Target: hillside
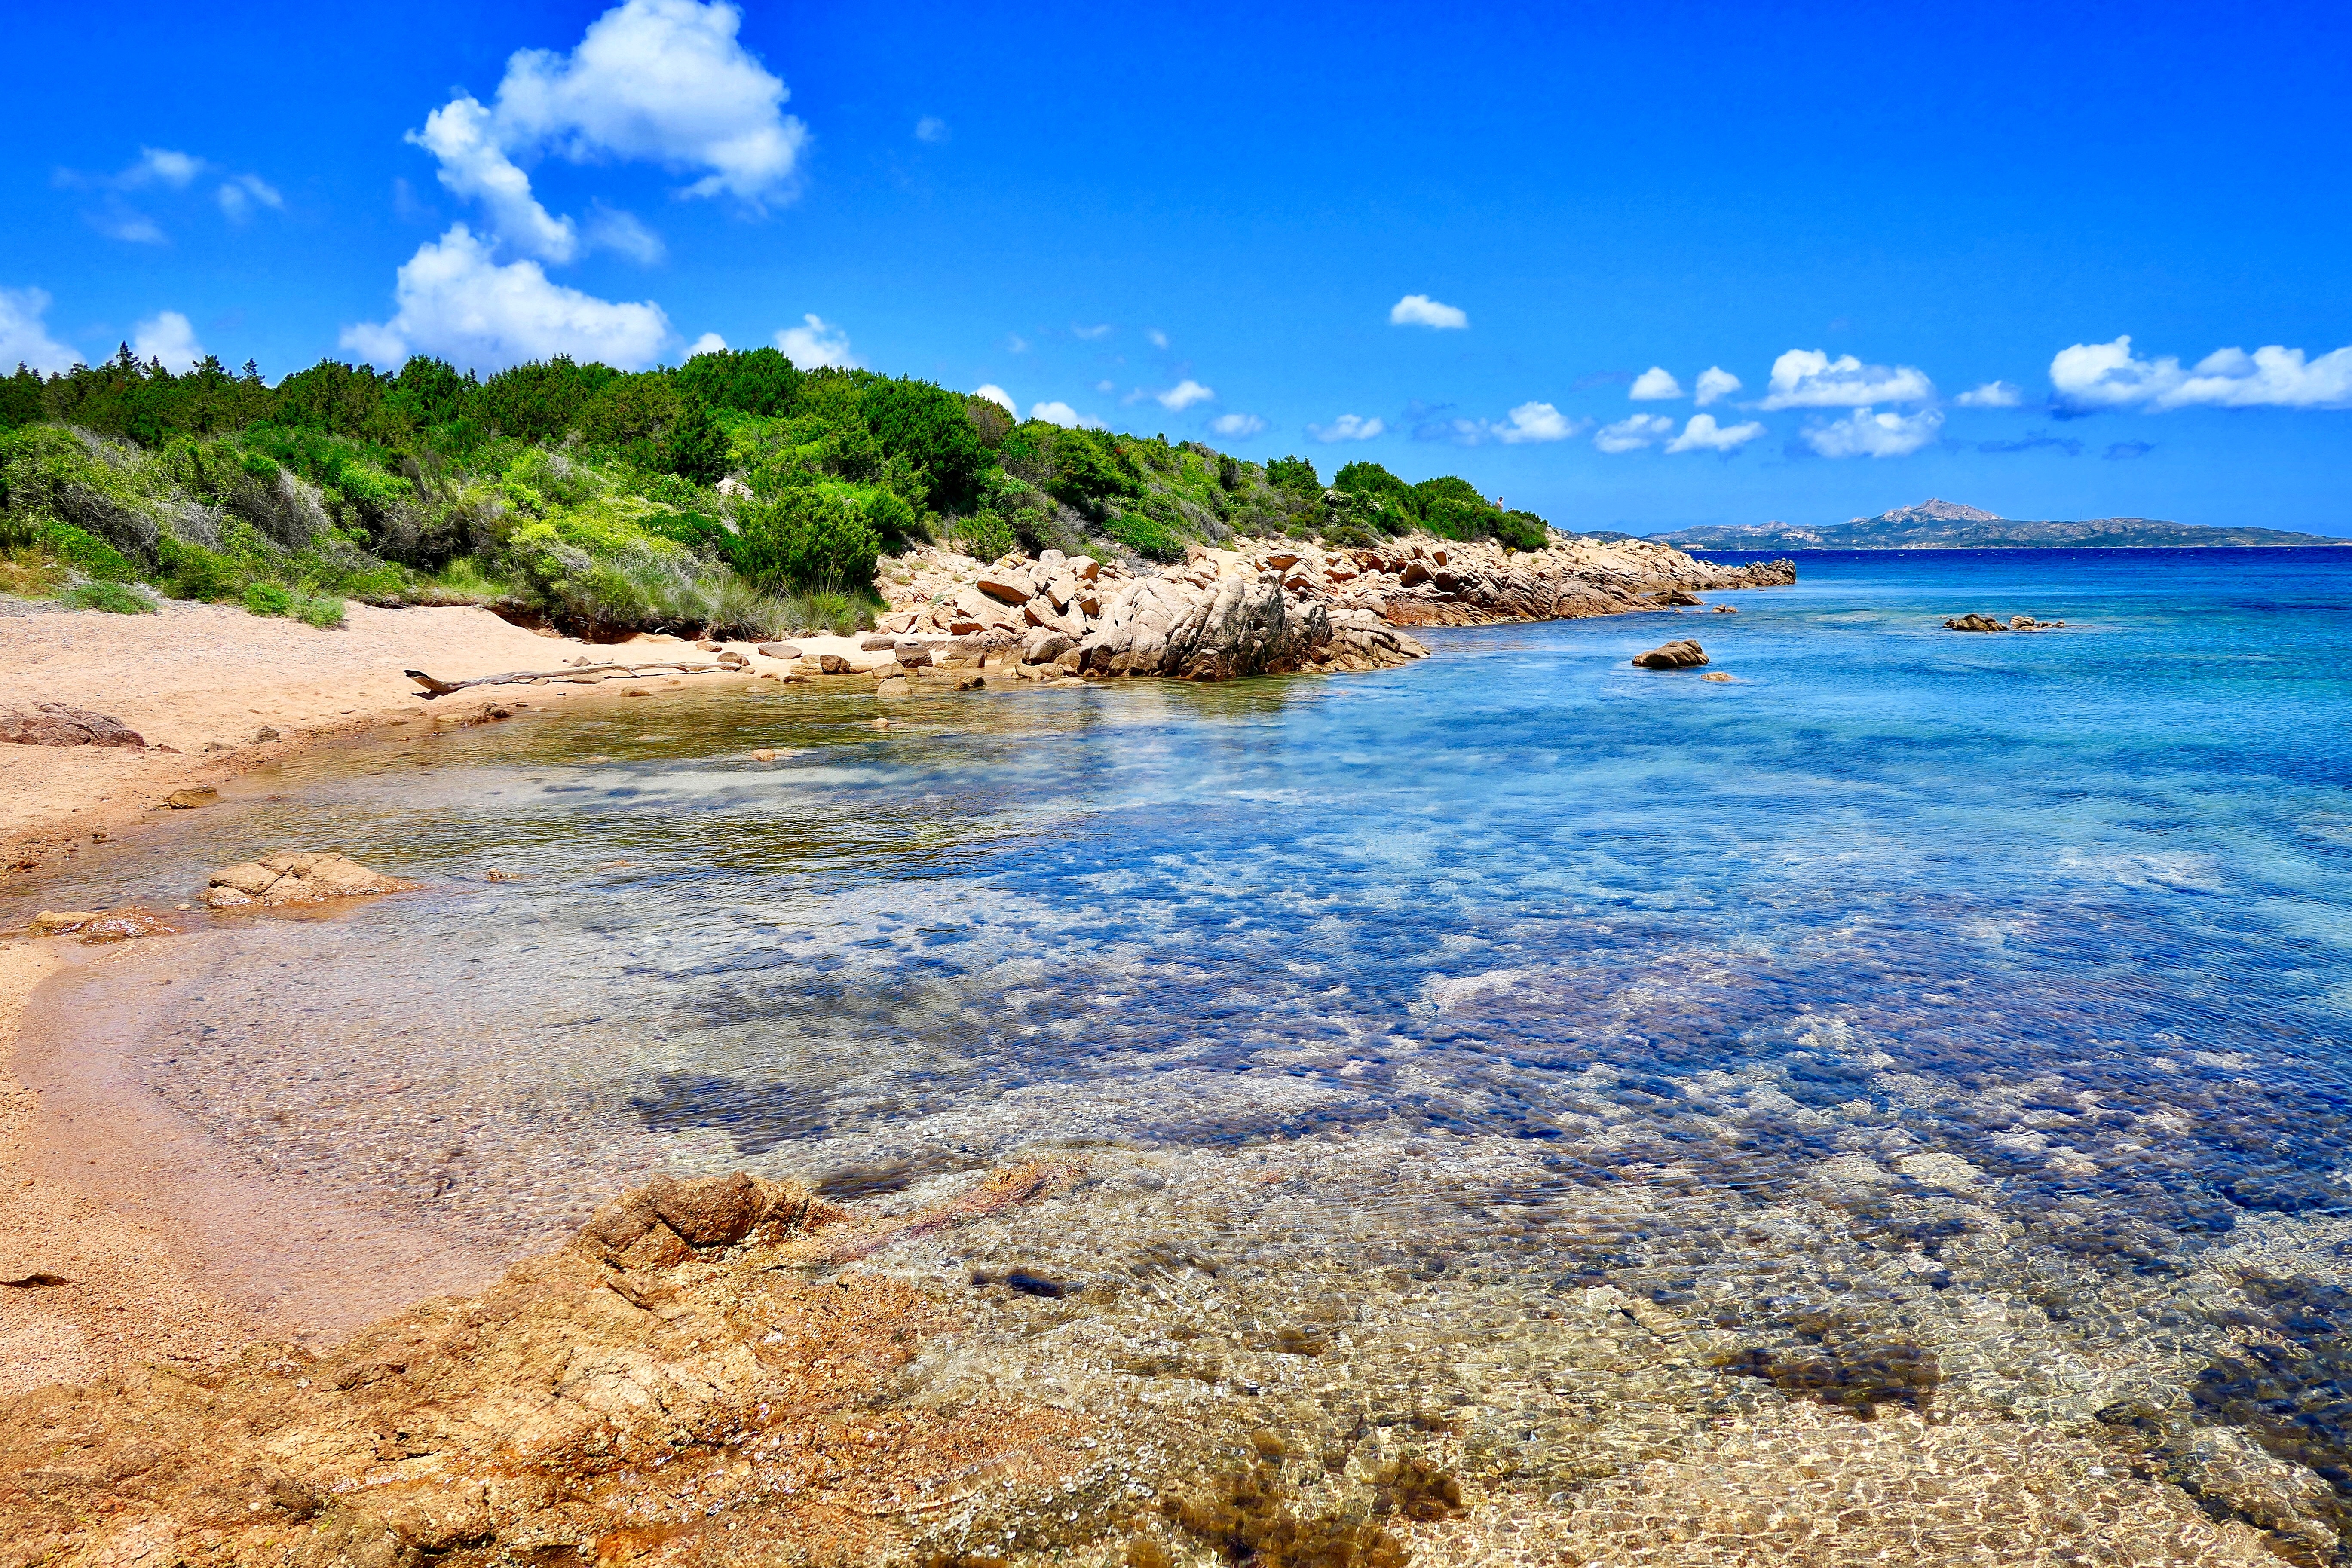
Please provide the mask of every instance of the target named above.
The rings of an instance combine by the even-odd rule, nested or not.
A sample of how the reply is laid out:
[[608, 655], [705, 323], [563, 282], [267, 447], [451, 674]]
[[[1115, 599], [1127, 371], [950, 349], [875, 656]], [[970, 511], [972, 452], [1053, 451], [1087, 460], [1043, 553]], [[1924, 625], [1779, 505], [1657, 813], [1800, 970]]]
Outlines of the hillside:
[[2009, 520], [1976, 508], [1932, 499], [1927, 502], [1840, 524], [1811, 528], [1780, 523], [1692, 528], [1655, 537], [1678, 548], [1755, 551], [2040, 548], [2273, 547], [2352, 544], [2352, 540], [2256, 528], [2214, 528], [2142, 518], [2112, 518], [2078, 521]]
[[1304, 458], [1249, 463], [1200, 444], [1014, 420], [999, 404], [923, 382], [855, 370], [801, 369], [774, 349], [699, 354], [679, 367], [632, 374], [558, 357], [478, 378], [432, 358], [414, 357], [394, 375], [328, 361], [268, 385], [251, 363], [234, 373], [211, 359], [183, 375], [125, 351], [106, 363], [46, 377], [23, 367], [0, 383], [0, 590], [137, 614], [163, 595], [335, 625], [348, 598], [376, 605], [475, 604], [599, 638], [653, 629], [772, 633], [871, 624], [877, 561], [932, 542], [988, 561], [1017, 549], [1136, 562], [1181, 561], [1188, 546], [1283, 538], [1362, 548], [1403, 532], [1540, 550], [1550, 536], [1542, 518], [1500, 508], [1459, 477], [1407, 484], [1376, 464], [1348, 464], [1328, 484]]

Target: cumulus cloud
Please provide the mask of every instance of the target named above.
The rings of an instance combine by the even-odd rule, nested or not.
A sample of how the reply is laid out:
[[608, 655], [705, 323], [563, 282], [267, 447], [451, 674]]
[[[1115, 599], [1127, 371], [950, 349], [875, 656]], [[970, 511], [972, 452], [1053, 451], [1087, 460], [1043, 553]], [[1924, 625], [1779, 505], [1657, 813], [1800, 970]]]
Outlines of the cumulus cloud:
[[1029, 417], [1066, 427], [1106, 428], [1104, 422], [1097, 418], [1081, 414], [1066, 402], [1049, 401], [1033, 404]]
[[119, 176], [116, 183], [128, 189], [159, 184], [176, 189], [184, 189], [205, 171], [207, 165], [205, 160], [181, 152], [142, 146], [140, 158]]
[[1685, 395], [1684, 389], [1675, 376], [1662, 367], [1654, 365], [1635, 378], [1629, 390], [1629, 398], [1635, 401], [1654, 401], [1677, 399]]
[[628, 211], [608, 207], [599, 201], [592, 205], [591, 217], [586, 226], [585, 240], [589, 246], [619, 253], [643, 265], [656, 265], [666, 258], [666, 246], [661, 237]]
[[950, 137], [950, 128], [944, 120], [932, 116], [925, 116], [917, 121], [914, 131], [915, 137], [918, 141], [933, 144], [945, 143]]
[[281, 194], [257, 174], [247, 174], [227, 179], [217, 187], [215, 198], [224, 215], [233, 222], [243, 222], [257, 205], [282, 211], [284, 203]]
[[1858, 407], [1883, 403], [1925, 402], [1935, 396], [1932, 383], [1917, 367], [1865, 365], [1850, 354], [1832, 359], [1823, 352], [1791, 350], [1775, 359], [1762, 408], [1768, 410], [1800, 407]]
[[397, 311], [386, 323], [362, 323], [343, 331], [341, 342], [381, 369], [396, 369], [413, 351], [436, 354], [466, 366], [488, 370], [561, 353], [634, 370], [654, 363], [670, 331], [665, 313], [653, 302], [613, 303], [551, 282], [536, 261], [522, 259], [499, 266], [490, 247], [460, 223], [420, 249], [397, 273], [394, 294]]
[[1556, 407], [1549, 403], [1531, 401], [1510, 409], [1505, 420], [1489, 426], [1493, 438], [1506, 444], [1549, 443], [1565, 439], [1578, 433], [1582, 426], [1560, 414]]
[[1307, 427], [1307, 433], [1318, 441], [1327, 443], [1352, 440], [1369, 440], [1380, 436], [1386, 431], [1385, 422], [1376, 416], [1369, 418], [1353, 414], [1344, 414], [1327, 425], [1309, 424]]
[[1646, 447], [1671, 435], [1674, 429], [1674, 420], [1663, 416], [1637, 415], [1603, 426], [1594, 434], [1593, 446], [1603, 453], [1618, 454]]
[[2014, 384], [1996, 379], [1959, 395], [1954, 400], [1956, 405], [1963, 407], [2008, 408], [2019, 406], [2022, 401], [2022, 391]]
[[782, 329], [773, 336], [776, 344], [796, 366], [805, 369], [824, 367], [862, 369], [860, 363], [853, 356], [846, 332], [835, 324], [827, 323], [814, 312], [804, 314], [802, 325]]
[[1698, 374], [1696, 384], [1696, 405], [1702, 407], [1734, 395], [1742, 390], [1742, 383], [1738, 377], [1717, 366], [1712, 366]]
[[[575, 258], [581, 240], [574, 220], [549, 213], [537, 198], [520, 161], [549, 152], [578, 163], [614, 158], [652, 163], [676, 172], [699, 174], [681, 193], [700, 197], [729, 194], [749, 204], [790, 197], [807, 132], [801, 121], [780, 111], [788, 89], [737, 42], [741, 13], [724, 0], [626, 0], [589, 25], [579, 46], [569, 53], [525, 49], [511, 56], [491, 106], [464, 92], [428, 114], [425, 126], [407, 138], [436, 158], [441, 183], [454, 194], [482, 204], [498, 236], [519, 250], [557, 263]], [[652, 237], [630, 217], [612, 247], [640, 255]]]
[[688, 358], [708, 353], [720, 353], [728, 351], [728, 344], [721, 335], [714, 331], [705, 331], [688, 349]]
[[1870, 457], [1884, 458], [1909, 455], [1937, 440], [1944, 417], [1933, 407], [1907, 416], [1893, 412], [1874, 414], [1869, 407], [1857, 408], [1846, 418], [1806, 431], [1803, 437], [1815, 452], [1828, 458]]
[[63, 372], [82, 359], [79, 353], [50, 337], [44, 319], [52, 298], [46, 290], [30, 287], [23, 289], [0, 288], [0, 371], [11, 370], [19, 363], [45, 373]]
[[1172, 412], [1178, 412], [1200, 403], [1213, 400], [1215, 396], [1213, 390], [1194, 380], [1188, 378], [1180, 382], [1176, 386], [1156, 395], [1156, 401], [1163, 407]]
[[1211, 421], [1211, 429], [1220, 436], [1231, 438], [1242, 438], [1255, 436], [1267, 428], [1267, 421], [1254, 414], [1243, 413], [1229, 413], [1218, 416]]
[[1730, 452], [1765, 434], [1765, 427], [1760, 422], [1749, 421], [1720, 427], [1713, 416], [1702, 413], [1692, 416], [1682, 433], [1663, 448], [1669, 454], [1697, 451]]
[[139, 322], [134, 329], [132, 349], [141, 359], [160, 361], [168, 371], [184, 372], [202, 361], [206, 355], [187, 316], [180, 312], [167, 310]]
[[2125, 335], [2107, 344], [2076, 344], [2055, 354], [2049, 374], [2061, 400], [2078, 409], [2138, 406], [2161, 411], [2190, 406], [2352, 408], [2352, 344], [2309, 360], [2304, 351], [2272, 344], [2249, 353], [2235, 347], [2218, 350], [2187, 371], [2173, 355], [2146, 361], [2132, 354], [2130, 336]]
[[1015, 418], [1019, 418], [1017, 405], [1010, 394], [1003, 388], [994, 384], [984, 384], [974, 390], [973, 395], [989, 400], [1002, 406]]
[[1424, 294], [1407, 294], [1390, 310], [1389, 321], [1395, 325], [1418, 325], [1439, 329], [1466, 329], [1469, 323], [1466, 312], [1456, 307], [1442, 303]]

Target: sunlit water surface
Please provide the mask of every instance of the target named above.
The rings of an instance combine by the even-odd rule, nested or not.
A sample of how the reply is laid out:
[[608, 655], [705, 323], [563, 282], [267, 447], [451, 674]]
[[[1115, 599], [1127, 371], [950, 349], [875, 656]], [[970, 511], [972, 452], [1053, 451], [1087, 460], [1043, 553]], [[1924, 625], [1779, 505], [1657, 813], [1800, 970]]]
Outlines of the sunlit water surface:
[[[880, 1204], [911, 1204], [1019, 1151], [1064, 1146], [1174, 1173], [1153, 1226], [1190, 1178], [1219, 1200], [1194, 1226], [1276, 1293], [1443, 1278], [1465, 1298], [1534, 1302], [1608, 1286], [1705, 1329], [1717, 1383], [1788, 1397], [2087, 1415], [2128, 1396], [2233, 1423], [2245, 1321], [2271, 1322], [2291, 1404], [2283, 1440], [2339, 1456], [2340, 1241], [2352, 1152], [2352, 551], [1810, 556], [1795, 589], [1717, 596], [1738, 610], [1431, 633], [1432, 660], [1366, 677], [981, 692], [895, 702], [761, 684], [515, 721], [309, 758], [26, 896], [49, 903], [182, 902], [210, 867], [282, 847], [331, 847], [429, 884], [326, 921], [220, 918], [175, 948], [182, 981], [139, 1055], [161, 1093], [262, 1165], [440, 1224], [540, 1242], [648, 1171], [752, 1168]], [[1629, 655], [1681, 635], [1701, 638], [1728, 684], [1630, 668]], [[1237, 1176], [1295, 1154], [1280, 1224], [1255, 1219]], [[1940, 621], [1965, 610], [2066, 620], [2062, 632], [1963, 637]], [[1066, 1248], [1066, 1269], [1118, 1251], [1109, 1222]]]

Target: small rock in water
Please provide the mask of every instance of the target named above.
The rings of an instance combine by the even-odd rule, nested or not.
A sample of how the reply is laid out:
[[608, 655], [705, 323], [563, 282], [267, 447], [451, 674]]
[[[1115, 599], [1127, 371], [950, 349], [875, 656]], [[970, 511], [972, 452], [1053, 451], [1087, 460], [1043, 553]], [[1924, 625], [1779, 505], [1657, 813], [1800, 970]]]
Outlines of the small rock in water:
[[751, 752], [751, 759], [755, 762], [762, 763], [774, 762], [778, 754], [773, 749], [761, 748]]
[[846, 674], [852, 670], [849, 662], [843, 655], [829, 653], [817, 655], [818, 663], [822, 673], [828, 675]]
[[1733, 678], [1727, 673], [1717, 672], [1711, 672], [1702, 676], [1701, 679], [1707, 682], [1723, 683], [1729, 683], [1733, 682]]
[[219, 798], [217, 790], [210, 786], [192, 786], [175, 791], [165, 797], [164, 805], [173, 809], [192, 809], [215, 803]]
[[422, 884], [369, 868], [336, 852], [278, 854], [214, 872], [204, 900], [212, 908], [276, 907], [414, 889]]
[[1631, 662], [1637, 667], [1658, 670], [1693, 668], [1708, 664], [1709, 658], [1697, 642], [1688, 639], [1678, 639], [1635, 657]]

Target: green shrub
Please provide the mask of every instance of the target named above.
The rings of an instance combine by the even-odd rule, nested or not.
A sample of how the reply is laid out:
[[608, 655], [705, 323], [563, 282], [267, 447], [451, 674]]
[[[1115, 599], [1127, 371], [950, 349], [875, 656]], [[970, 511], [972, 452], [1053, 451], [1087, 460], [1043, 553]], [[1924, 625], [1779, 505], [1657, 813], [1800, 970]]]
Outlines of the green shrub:
[[1002, 515], [992, 510], [983, 510], [958, 521], [952, 533], [952, 543], [965, 555], [982, 562], [995, 561], [1017, 549], [1019, 542], [1013, 530]]
[[285, 587], [273, 583], [257, 582], [248, 584], [244, 591], [243, 603], [248, 613], [259, 616], [279, 616], [292, 615], [296, 606], [296, 597]]
[[677, 542], [704, 554], [723, 554], [732, 533], [717, 519], [697, 511], [682, 511], [672, 513], [656, 513], [640, 520], [637, 525], [648, 533]]
[[929, 483], [929, 504], [939, 510], [962, 510], [972, 502], [994, 458], [967, 414], [965, 396], [930, 384], [900, 378], [869, 387], [860, 407], [866, 423], [886, 453], [927, 469]]
[[302, 598], [297, 602], [294, 614], [304, 623], [319, 629], [337, 629], [344, 625], [346, 615], [345, 602], [340, 597], [323, 595]]
[[36, 530], [33, 540], [76, 571], [89, 578], [110, 583], [125, 583], [136, 580], [140, 574], [134, 563], [109, 543], [71, 524], [51, 521]]
[[758, 586], [772, 591], [784, 589], [870, 592], [880, 545], [873, 528], [841, 501], [810, 484], [785, 489], [775, 500], [746, 502], [739, 514], [739, 531], [728, 551], [731, 565]]
[[826, 632], [845, 637], [873, 626], [871, 613], [848, 595], [827, 592], [802, 592], [785, 595], [778, 605], [779, 634]]
[[217, 552], [163, 535], [158, 541], [159, 581], [165, 593], [174, 598], [215, 602], [238, 598], [247, 574], [233, 561]]
[[1165, 524], [1139, 513], [1129, 512], [1119, 515], [1108, 526], [1107, 531], [1110, 537], [1129, 546], [1146, 558], [1164, 563], [1181, 560], [1184, 552], [1184, 541]]
[[1520, 510], [1500, 512], [1496, 523], [1496, 536], [1504, 543], [1517, 550], [1533, 552], [1546, 548], [1549, 542], [1549, 530], [1544, 520], [1534, 514]]
[[58, 601], [72, 607], [121, 614], [153, 614], [158, 607], [145, 595], [118, 582], [98, 581], [71, 588], [58, 595]]
[[912, 506], [897, 494], [887, 489], [878, 489], [866, 501], [862, 517], [887, 552], [898, 554], [914, 544], [928, 542], [928, 531]]
[[1275, 487], [1301, 496], [1318, 497], [1324, 488], [1311, 461], [1296, 456], [1269, 460], [1265, 467], [1268, 482]]

